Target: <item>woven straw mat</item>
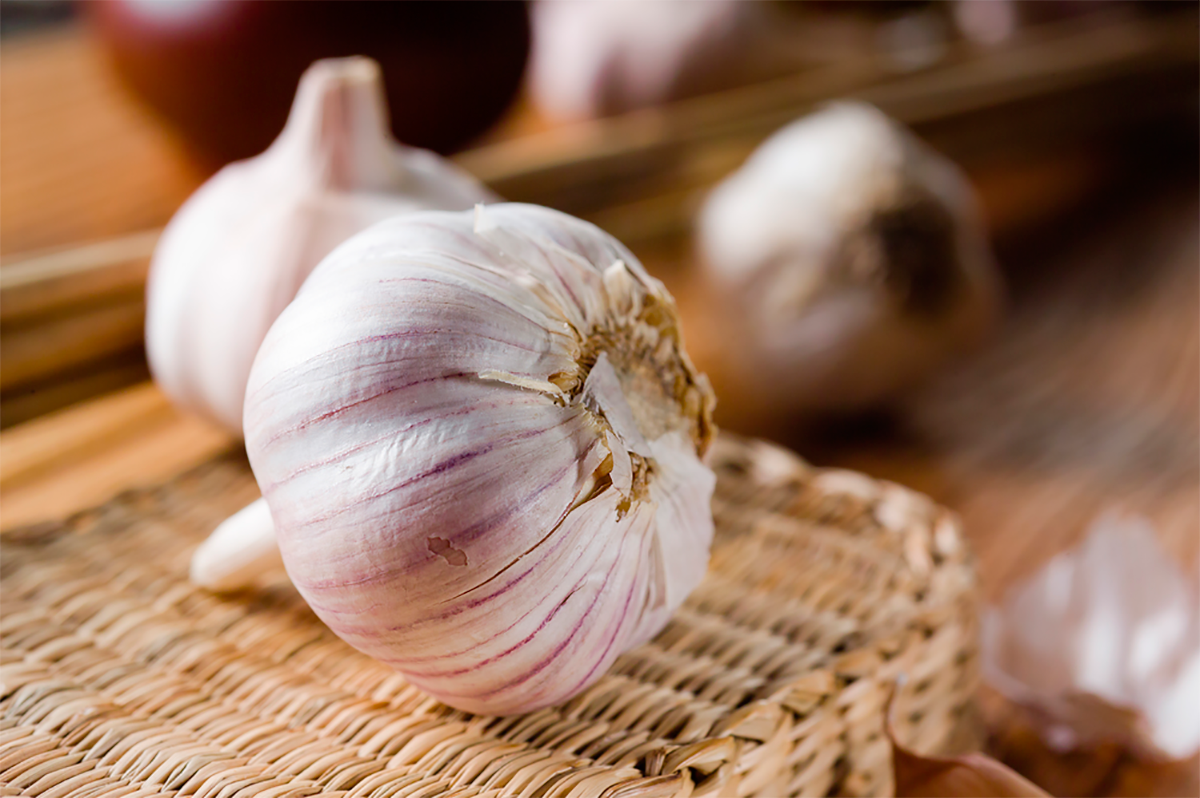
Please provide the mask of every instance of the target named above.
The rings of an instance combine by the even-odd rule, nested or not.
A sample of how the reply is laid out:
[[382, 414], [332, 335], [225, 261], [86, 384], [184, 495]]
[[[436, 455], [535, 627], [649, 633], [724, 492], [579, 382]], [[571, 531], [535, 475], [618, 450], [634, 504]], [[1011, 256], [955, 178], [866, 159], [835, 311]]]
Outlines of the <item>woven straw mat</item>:
[[400, 675], [349, 648], [321, 624], [281, 576], [253, 590], [221, 598], [193, 587], [186, 578], [190, 553], [217, 522], [258, 495], [243, 454], [229, 453], [164, 486], [128, 494], [61, 524], [28, 529], [3, 539], [0, 639], [0, 793], [66, 797], [171, 794], [218, 798], [335, 794], [349, 796], [497, 796], [876, 795], [891, 792], [890, 747], [882, 733], [883, 709], [899, 674], [906, 674], [893, 705], [893, 726], [900, 740], [926, 753], [943, 747], [976, 686], [974, 575], [952, 515], [918, 494], [850, 472], [815, 469], [781, 448], [724, 435], [715, 449], [717, 533], [708, 577], [655, 640], [622, 656], [601, 681], [560, 707], [516, 717], [481, 717], [449, 709], [408, 685]]

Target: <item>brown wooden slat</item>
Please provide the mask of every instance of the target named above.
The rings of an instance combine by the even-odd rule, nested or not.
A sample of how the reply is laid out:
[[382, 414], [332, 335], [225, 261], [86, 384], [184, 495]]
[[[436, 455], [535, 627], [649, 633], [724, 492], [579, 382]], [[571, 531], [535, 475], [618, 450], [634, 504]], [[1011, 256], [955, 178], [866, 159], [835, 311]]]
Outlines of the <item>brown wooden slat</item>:
[[59, 314], [76, 306], [102, 303], [115, 297], [123, 298], [142, 293], [149, 264], [149, 258], [160, 232], [151, 230], [111, 239], [98, 243], [8, 259], [0, 262], [0, 324], [20, 323], [33, 318]]
[[0, 340], [0, 360], [4, 361], [0, 374], [0, 390], [7, 391], [17, 386], [34, 382], [105, 357], [140, 348], [144, 337], [144, 299], [139, 293], [110, 303], [58, 316], [43, 322], [3, 328]]
[[55, 373], [45, 381], [22, 385], [0, 395], [0, 429], [6, 429], [77, 403], [146, 381], [151, 376], [141, 347], [96, 361], [91, 361], [77, 369]]
[[6, 431], [0, 437], [0, 530], [67, 515], [101, 502], [130, 487], [154, 484], [184, 471], [234, 443], [227, 433], [208, 423], [174, 409], [157, 388], [148, 383], [55, 413]]

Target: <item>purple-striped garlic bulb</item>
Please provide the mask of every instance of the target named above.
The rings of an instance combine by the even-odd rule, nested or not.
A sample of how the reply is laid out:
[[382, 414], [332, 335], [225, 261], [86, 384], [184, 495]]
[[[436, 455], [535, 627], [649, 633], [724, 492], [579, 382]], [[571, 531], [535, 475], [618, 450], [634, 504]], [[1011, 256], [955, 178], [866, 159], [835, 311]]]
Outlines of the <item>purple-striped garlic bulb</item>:
[[[350, 239], [321, 263], [268, 333], [251, 372], [245, 416], [246, 445], [291, 580], [319, 617], [350, 645], [400, 670], [414, 684], [453, 707], [486, 714], [516, 714], [560, 703], [599, 678], [619, 654], [655, 636], [706, 571], [713, 528], [710, 501], [715, 479], [702, 460], [713, 436], [711, 388], [684, 351], [673, 299], [625, 247], [593, 225], [536, 205], [500, 204], [465, 213], [429, 212], [390, 219]], [[260, 513], [259, 524], [230, 522], [245, 546], [250, 526], [269, 534], [270, 518], [253, 504], [241, 517]], [[220, 532], [196, 556], [236, 569], [221, 551]]]
[[302, 77], [287, 124], [272, 146], [258, 157], [226, 166], [191, 196], [169, 223], [155, 250], [148, 281], [146, 337], [148, 359], [155, 381], [174, 402], [201, 413], [241, 436], [245, 387], [254, 357], [268, 329], [321, 259], [345, 239], [377, 222], [400, 213], [433, 209], [461, 210], [494, 198], [479, 182], [432, 152], [401, 146], [391, 136], [379, 64], [368, 58], [318, 60]]

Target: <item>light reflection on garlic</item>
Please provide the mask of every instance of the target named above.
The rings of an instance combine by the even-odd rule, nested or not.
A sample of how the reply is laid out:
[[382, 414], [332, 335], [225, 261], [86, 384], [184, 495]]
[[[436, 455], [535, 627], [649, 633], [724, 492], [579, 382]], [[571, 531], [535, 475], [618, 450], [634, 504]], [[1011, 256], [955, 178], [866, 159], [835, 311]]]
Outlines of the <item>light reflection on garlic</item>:
[[779, 131], [709, 195], [697, 225], [704, 280], [720, 299], [721, 324], [728, 326], [729, 343], [721, 389], [754, 386], [746, 398], [754, 410], [770, 415], [862, 409], [886, 400], [980, 337], [996, 321], [1000, 283], [968, 185], [960, 171], [868, 104], [837, 103]]
[[1124, 518], [1111, 513], [1096, 520], [1082, 545], [1055, 557], [1027, 581], [1010, 591], [999, 607], [989, 608], [984, 617], [981, 654], [985, 679], [1008, 698], [1030, 709], [1048, 744], [1061, 750], [1114, 741], [1155, 757], [1186, 758], [1200, 748], [1200, 593], [1158, 543], [1154, 530], [1143, 518]]
[[154, 255], [148, 282], [146, 338], [148, 358], [155, 381], [175, 401], [210, 417], [240, 436], [245, 385], [257, 349], [270, 326], [320, 260], [342, 241], [376, 222], [399, 213], [428, 209], [466, 209], [493, 196], [472, 178], [431, 152], [401, 146], [391, 138], [378, 64], [364, 57], [318, 61], [303, 75], [287, 125], [273, 145], [259, 157], [226, 166], [188, 199], [166, 228]]
[[701, 460], [712, 438], [712, 393], [683, 350], [673, 300], [626, 248], [594, 226], [544, 208], [511, 204], [464, 213], [420, 213], [386, 221], [345, 242], [318, 267], [266, 337], [251, 374], [245, 424], [247, 453], [275, 523], [288, 575], [317, 614], [346, 642], [402, 671], [411, 682], [456, 708], [491, 714], [523, 712], [559, 703], [600, 677], [619, 654], [655, 635], [705, 573], [713, 530], [710, 501], [715, 478]]

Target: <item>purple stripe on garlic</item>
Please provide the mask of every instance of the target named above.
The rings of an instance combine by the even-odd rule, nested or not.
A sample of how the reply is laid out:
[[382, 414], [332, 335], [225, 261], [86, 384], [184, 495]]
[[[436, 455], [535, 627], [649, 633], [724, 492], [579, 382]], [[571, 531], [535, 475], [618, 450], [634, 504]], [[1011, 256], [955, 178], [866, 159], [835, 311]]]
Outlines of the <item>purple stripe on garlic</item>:
[[456, 708], [495, 715], [522, 712], [560, 703], [599, 677], [619, 654], [655, 636], [707, 569], [713, 526], [710, 503], [715, 478], [702, 459], [712, 438], [712, 392], [684, 352], [673, 300], [626, 248], [594, 226], [545, 208], [507, 203], [463, 213], [429, 212], [390, 219], [352, 238], [323, 260], [267, 334], [251, 372], [245, 409], [246, 444], [290, 578], [315, 611], [346, 642], [404, 672], [411, 682]]

